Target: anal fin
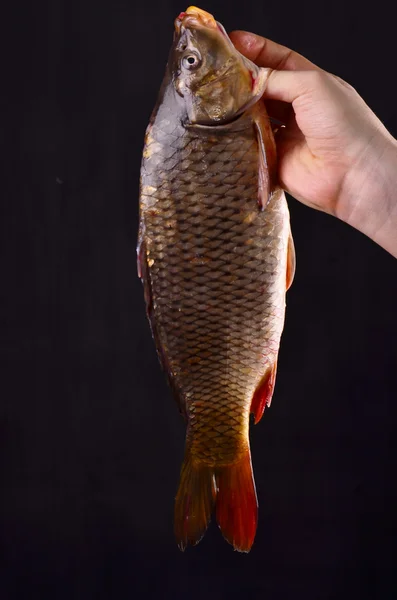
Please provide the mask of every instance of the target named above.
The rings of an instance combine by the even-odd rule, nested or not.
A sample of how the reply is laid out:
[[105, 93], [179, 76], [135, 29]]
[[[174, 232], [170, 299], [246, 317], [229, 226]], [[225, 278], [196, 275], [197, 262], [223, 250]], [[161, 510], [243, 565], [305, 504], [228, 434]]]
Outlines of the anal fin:
[[269, 367], [259, 384], [253, 396], [250, 412], [254, 414], [255, 424], [257, 424], [261, 419], [266, 406], [270, 406], [274, 390], [277, 367], [277, 361], [275, 361], [273, 365]]

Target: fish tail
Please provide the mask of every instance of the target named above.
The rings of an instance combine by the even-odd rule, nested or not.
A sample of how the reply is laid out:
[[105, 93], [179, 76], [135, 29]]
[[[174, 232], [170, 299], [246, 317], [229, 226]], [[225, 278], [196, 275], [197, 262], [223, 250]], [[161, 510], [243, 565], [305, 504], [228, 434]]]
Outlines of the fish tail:
[[216, 519], [224, 537], [238, 552], [250, 552], [255, 536], [257, 527], [258, 507], [257, 498], [251, 463], [250, 451], [248, 447], [246, 452], [238, 462], [218, 468], [216, 478], [218, 491], [216, 503]]
[[175, 514], [174, 521], [175, 533], [179, 548], [184, 551], [189, 544], [196, 545], [202, 538], [208, 526], [214, 506], [216, 507], [216, 519], [223, 536], [237, 551], [248, 552], [251, 548], [256, 534], [258, 506], [249, 448], [237, 462], [222, 466], [212, 466], [196, 461], [187, 448], [181, 471], [180, 482], [175, 503]]
[[188, 447], [187, 449], [181, 471], [179, 488], [177, 494], [175, 502], [174, 529], [179, 548], [184, 551], [188, 544], [195, 545], [201, 540], [208, 526], [214, 506], [216, 494], [215, 474], [214, 467], [209, 466], [194, 459]]

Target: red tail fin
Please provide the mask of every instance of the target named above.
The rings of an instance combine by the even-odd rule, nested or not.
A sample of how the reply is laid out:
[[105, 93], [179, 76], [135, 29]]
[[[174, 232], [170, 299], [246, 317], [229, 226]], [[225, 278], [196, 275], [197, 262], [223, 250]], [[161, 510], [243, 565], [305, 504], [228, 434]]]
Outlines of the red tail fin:
[[224, 538], [237, 550], [243, 552], [249, 552], [254, 541], [257, 524], [257, 499], [253, 477], [249, 448], [244, 455], [238, 462], [222, 467], [211, 467], [195, 461], [187, 450], [181, 473], [180, 483], [175, 504], [175, 533], [180, 549], [184, 551], [188, 544], [195, 545], [201, 540], [207, 528], [213, 507], [216, 499], [216, 518]]
[[219, 468], [217, 477], [218, 493], [216, 504], [216, 519], [224, 537], [235, 549], [241, 552], [250, 552], [256, 533], [258, 507], [249, 449], [247, 449], [246, 453], [240, 461], [232, 465]]

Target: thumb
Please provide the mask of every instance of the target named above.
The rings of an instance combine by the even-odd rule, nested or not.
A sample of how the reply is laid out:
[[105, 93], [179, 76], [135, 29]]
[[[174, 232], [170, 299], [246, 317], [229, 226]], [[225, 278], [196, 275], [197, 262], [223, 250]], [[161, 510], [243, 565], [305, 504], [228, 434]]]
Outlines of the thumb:
[[296, 71], [279, 71], [272, 69], [266, 69], [268, 72], [266, 85], [264, 93], [264, 98], [281, 101], [293, 104], [301, 96], [321, 90], [324, 85], [326, 76], [325, 72], [318, 70]]

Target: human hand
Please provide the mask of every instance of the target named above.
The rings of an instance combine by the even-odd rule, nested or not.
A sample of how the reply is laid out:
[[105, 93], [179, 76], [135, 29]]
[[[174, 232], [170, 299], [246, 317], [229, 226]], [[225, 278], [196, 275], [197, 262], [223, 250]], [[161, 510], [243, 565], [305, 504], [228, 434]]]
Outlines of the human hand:
[[341, 79], [321, 69], [302, 56], [285, 47], [251, 33], [237, 31], [229, 35], [238, 50], [261, 67], [268, 67], [270, 71], [264, 98], [270, 115], [279, 119], [287, 125], [276, 133], [280, 185], [293, 196], [307, 205], [334, 215], [360, 230], [397, 257], [397, 147], [397, 143], [380, 121], [354, 89]]

